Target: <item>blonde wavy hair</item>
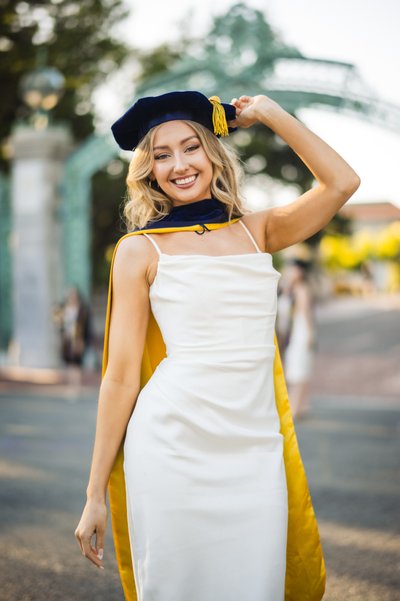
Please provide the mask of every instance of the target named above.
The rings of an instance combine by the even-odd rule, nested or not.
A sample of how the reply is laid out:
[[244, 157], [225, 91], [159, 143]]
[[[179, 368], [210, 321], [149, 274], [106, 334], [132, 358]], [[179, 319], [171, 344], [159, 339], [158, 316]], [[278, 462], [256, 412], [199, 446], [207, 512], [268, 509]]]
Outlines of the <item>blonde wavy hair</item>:
[[[172, 200], [160, 189], [152, 188], [150, 178], [154, 162], [153, 147], [155, 135], [160, 126], [159, 124], [150, 130], [137, 146], [130, 164], [126, 180], [127, 190], [123, 211], [123, 215], [128, 232], [142, 228], [150, 221], [157, 220], [169, 214], [173, 206]], [[229, 220], [249, 212], [244, 206], [240, 191], [240, 186], [243, 176], [243, 171], [239, 157], [235, 150], [222, 142], [209, 130], [197, 122], [181, 120], [193, 129], [199, 138], [205, 152], [213, 166], [213, 175], [211, 185], [211, 195], [227, 206]], [[153, 227], [158, 227], [156, 222]]]

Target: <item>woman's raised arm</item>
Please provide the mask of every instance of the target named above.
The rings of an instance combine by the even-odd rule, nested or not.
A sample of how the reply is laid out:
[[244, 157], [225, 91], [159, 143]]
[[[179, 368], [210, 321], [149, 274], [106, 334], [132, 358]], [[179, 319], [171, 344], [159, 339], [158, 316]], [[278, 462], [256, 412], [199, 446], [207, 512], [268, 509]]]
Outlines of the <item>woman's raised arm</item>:
[[304, 240], [322, 229], [327, 224], [358, 188], [361, 181], [358, 175], [336, 151], [298, 120], [287, 112], [278, 104], [266, 96], [243, 96], [232, 101], [237, 110], [237, 119], [231, 124], [246, 128], [257, 122], [264, 123], [286, 142], [301, 159], [319, 183], [287, 205], [256, 212], [265, 219], [266, 250], [272, 253]]
[[[108, 482], [114, 461], [136, 402], [140, 387], [140, 370], [150, 310], [148, 285], [147, 280], [148, 261], [147, 246], [141, 236], [131, 236], [121, 241], [117, 249], [114, 262], [112, 281], [112, 303], [109, 334], [108, 365], [100, 386], [94, 446], [87, 492], [87, 502], [80, 521], [75, 531], [82, 553], [96, 565], [102, 567], [98, 554], [99, 550], [104, 548], [104, 539], [107, 515], [106, 504], [106, 494]], [[89, 541], [96, 532], [96, 547], [92, 547]]]

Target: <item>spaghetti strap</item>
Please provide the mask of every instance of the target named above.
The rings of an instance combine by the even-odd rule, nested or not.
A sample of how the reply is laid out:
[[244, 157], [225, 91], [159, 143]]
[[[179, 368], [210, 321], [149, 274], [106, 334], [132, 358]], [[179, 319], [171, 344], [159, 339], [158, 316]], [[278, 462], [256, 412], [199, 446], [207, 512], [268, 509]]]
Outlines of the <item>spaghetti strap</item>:
[[257, 251], [257, 252], [261, 253], [262, 252], [259, 248], [254, 238], [247, 227], [242, 221], [243, 220], [239, 220], [239, 222], [243, 227], [247, 233], [254, 245]]
[[151, 236], [145, 233], [142, 234], [147, 237], [151, 242], [156, 249], [160, 257], [162, 253], [160, 249], [156, 242], [153, 240]]

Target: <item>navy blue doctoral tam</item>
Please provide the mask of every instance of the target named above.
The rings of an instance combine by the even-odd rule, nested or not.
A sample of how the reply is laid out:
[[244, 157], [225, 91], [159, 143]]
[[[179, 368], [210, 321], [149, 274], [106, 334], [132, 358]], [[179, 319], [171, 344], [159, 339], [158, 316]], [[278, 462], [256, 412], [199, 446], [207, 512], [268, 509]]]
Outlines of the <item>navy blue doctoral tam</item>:
[[225, 136], [237, 128], [229, 127], [228, 122], [236, 119], [236, 109], [233, 105], [221, 102], [217, 96], [212, 96], [210, 99], [198, 91], [175, 91], [156, 96], [144, 97], [135, 102], [111, 127], [112, 133], [118, 145], [125, 150], [133, 150], [152, 127], [168, 121], [177, 120], [189, 120], [199, 123], [207, 128], [217, 136]]

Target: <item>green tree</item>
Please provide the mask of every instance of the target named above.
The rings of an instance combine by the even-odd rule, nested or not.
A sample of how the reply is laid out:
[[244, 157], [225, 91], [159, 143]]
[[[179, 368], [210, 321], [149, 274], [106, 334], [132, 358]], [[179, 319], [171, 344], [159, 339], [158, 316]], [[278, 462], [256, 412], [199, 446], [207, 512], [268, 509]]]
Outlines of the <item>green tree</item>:
[[[7, 172], [9, 168], [6, 140], [15, 121], [27, 119], [29, 112], [19, 95], [19, 85], [23, 75], [41, 65], [56, 67], [64, 75], [66, 82], [65, 92], [59, 103], [50, 113], [54, 123], [66, 122], [70, 128], [77, 144], [93, 133], [95, 112], [92, 96], [94, 91], [110, 74], [115, 72], [133, 51], [109, 33], [128, 13], [121, 0], [44, 0], [25, 2], [18, 0], [0, 0], [0, 82], [2, 98], [0, 105], [0, 169]], [[93, 283], [96, 288], [106, 282], [108, 266], [104, 258], [105, 248], [123, 234], [119, 211], [125, 183], [126, 165], [117, 160], [111, 167], [100, 171], [93, 177], [92, 212], [92, 249]]]
[[[276, 61], [282, 58], [302, 57], [298, 49], [287, 44], [266, 20], [263, 12], [249, 7], [243, 3], [237, 3], [227, 13], [216, 18], [207, 39], [206, 49], [209, 55], [217, 55], [221, 78], [226, 73], [231, 73], [238, 89], [236, 96], [246, 93], [253, 94], [252, 89], [260, 87], [258, 81], [272, 73]], [[260, 125], [256, 125], [238, 137], [232, 136], [232, 142], [239, 147], [246, 172], [250, 175], [257, 174], [264, 174], [283, 182], [297, 185], [302, 192], [311, 186], [313, 177], [303, 163], [287, 144], [281, 143], [272, 130]], [[268, 95], [268, 88], [264, 91]]]
[[27, 116], [28, 112], [19, 95], [19, 86], [22, 75], [44, 62], [60, 70], [66, 79], [66, 88], [63, 97], [52, 112], [53, 120], [68, 122], [77, 141], [84, 139], [93, 131], [94, 109], [92, 99], [93, 90], [111, 73], [121, 65], [128, 52], [126, 45], [109, 34], [112, 28], [128, 14], [121, 0], [87, 0], [80, 2], [73, 0], [39, 0], [27, 2], [16, 0], [0, 0], [0, 85], [2, 92], [0, 107], [0, 168], [4, 171], [8, 169], [6, 150], [4, 143], [14, 122]]

